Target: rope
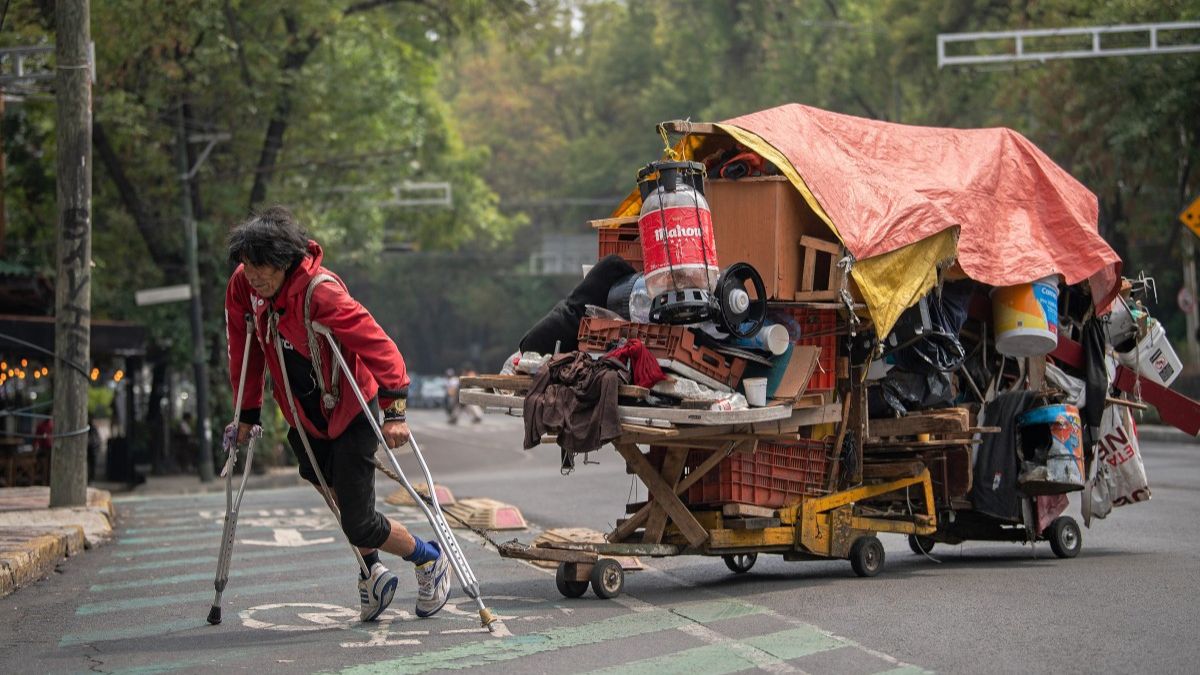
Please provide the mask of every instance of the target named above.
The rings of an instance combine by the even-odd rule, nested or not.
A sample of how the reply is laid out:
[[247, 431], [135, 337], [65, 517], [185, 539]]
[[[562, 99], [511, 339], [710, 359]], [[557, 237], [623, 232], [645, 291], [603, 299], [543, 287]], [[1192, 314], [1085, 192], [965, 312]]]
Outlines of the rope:
[[[472, 531], [494, 547], [500, 549], [502, 545], [494, 540], [488, 533], [488, 530], [477, 528], [452, 512], [441, 509], [441, 513], [447, 515], [455, 520], [464, 527]], [[377, 457], [372, 457], [373, 461], [377, 469], [383, 473], [394, 481], [403, 486], [405, 484], [398, 475], [391, 469], [383, 464]], [[414, 492], [430, 507], [434, 506], [432, 499], [423, 494], [414, 487]], [[506, 542], [506, 544], [510, 544], [514, 542]], [[430, 487], [431, 490], [435, 488]]]

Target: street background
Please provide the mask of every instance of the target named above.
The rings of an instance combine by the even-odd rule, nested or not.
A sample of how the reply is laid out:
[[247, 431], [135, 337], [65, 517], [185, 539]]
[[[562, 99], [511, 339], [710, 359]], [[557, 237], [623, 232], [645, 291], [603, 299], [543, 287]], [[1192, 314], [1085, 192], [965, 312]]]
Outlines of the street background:
[[[397, 597], [378, 625], [358, 624], [353, 560], [318, 496], [308, 487], [254, 490], [245, 495], [222, 625], [206, 625], [224, 503], [222, 493], [166, 494], [154, 491], [154, 478], [133, 494], [116, 496], [118, 515], [115, 542], [62, 563], [51, 577], [1, 600], [3, 670], [26, 672], [197, 672], [213, 669], [266, 672], [423, 672], [441, 669], [476, 669], [507, 672], [734, 672], [752, 669], [809, 673], [951, 672], [1188, 672], [1200, 654], [1192, 626], [1200, 537], [1194, 506], [1200, 480], [1197, 445], [1148, 441], [1143, 447], [1153, 500], [1121, 509], [1083, 532], [1083, 550], [1077, 559], [1057, 560], [1046, 546], [975, 542], [934, 548], [932, 560], [913, 554], [900, 536], [884, 536], [886, 567], [877, 578], [858, 579], [845, 561], [789, 562], [763, 555], [749, 573], [735, 577], [718, 558], [688, 557], [642, 560], [647, 569], [628, 573], [624, 593], [616, 600], [564, 599], [555, 588], [552, 572], [499, 557], [473, 534], [457, 530], [487, 598], [516, 639], [500, 641], [479, 629], [477, 616], [457, 586], [447, 610], [426, 621], [412, 617], [414, 583], [404, 562], [387, 560], [402, 579]], [[494, 539], [530, 541], [540, 529], [555, 527], [609, 528], [621, 512], [633, 484], [615, 452], [602, 450], [570, 476], [559, 476], [556, 446], [520, 450], [520, 419], [490, 414], [479, 424], [449, 425], [438, 411], [414, 413], [412, 424], [437, 479], [458, 497], [485, 496], [519, 506], [531, 530], [493, 533]], [[422, 535], [432, 534], [414, 509], [385, 506]], [[304, 542], [272, 547], [280, 530], [296, 530]], [[380, 474], [377, 483], [381, 501], [396, 485]]]

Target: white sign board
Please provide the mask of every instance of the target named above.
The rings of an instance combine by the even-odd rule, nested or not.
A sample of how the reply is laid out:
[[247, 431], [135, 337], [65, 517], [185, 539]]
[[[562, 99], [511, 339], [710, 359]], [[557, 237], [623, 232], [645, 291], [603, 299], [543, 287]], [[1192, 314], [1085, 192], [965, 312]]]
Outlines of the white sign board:
[[179, 285], [146, 289], [140, 290], [135, 293], [136, 305], [141, 306], [186, 300], [191, 299], [191, 292], [190, 285], [184, 284]]

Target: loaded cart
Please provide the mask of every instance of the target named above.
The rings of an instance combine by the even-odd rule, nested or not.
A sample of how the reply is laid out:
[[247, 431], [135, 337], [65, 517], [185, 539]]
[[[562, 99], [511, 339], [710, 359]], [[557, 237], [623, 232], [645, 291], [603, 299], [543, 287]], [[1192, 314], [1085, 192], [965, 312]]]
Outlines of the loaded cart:
[[[931, 480], [928, 470], [843, 490], [825, 488], [838, 483], [837, 464], [830, 456], [833, 441], [800, 440], [799, 430], [839, 422], [841, 405], [816, 402], [801, 408], [779, 405], [740, 411], [679, 410], [621, 406], [621, 435], [610, 443], [645, 486], [650, 500], [627, 506], [631, 514], [617, 525], [604, 544], [546, 542], [535, 548], [512, 543], [500, 547], [502, 557], [559, 562], [556, 583], [564, 596], [579, 597], [590, 583], [598, 597], [613, 598], [622, 590], [624, 573], [612, 556], [650, 556], [697, 555], [720, 556], [732, 572], [748, 572], [760, 554], [780, 554], [787, 560], [848, 559], [859, 576], [875, 576], [883, 567], [885, 551], [875, 535], [883, 531], [925, 537], [937, 531]], [[464, 377], [461, 401], [493, 409], [522, 410], [525, 401], [521, 396], [487, 393], [481, 388], [526, 389], [533, 380], [516, 376]], [[908, 497], [917, 510], [907, 514], [874, 514], [856, 505], [860, 501], [892, 493]], [[636, 387], [624, 393], [637, 397]]]
[[658, 131], [678, 140], [638, 173], [637, 188], [608, 217], [590, 222], [598, 236], [598, 260], [572, 292], [531, 328], [498, 375], [462, 379], [461, 402], [524, 415], [526, 445], [557, 443], [564, 473], [575, 470], [574, 456], [611, 445], [647, 489], [648, 500], [631, 504], [603, 543], [505, 544], [501, 556], [558, 562], [558, 589], [577, 597], [591, 584], [597, 595], [611, 598], [623, 588], [623, 572], [612, 556], [720, 555], [733, 573], [746, 573], [761, 553], [791, 560], [846, 558], [861, 577], [879, 573], [885, 558], [877, 533], [907, 534], [914, 551], [927, 555], [934, 543], [971, 540], [1046, 541], [1060, 558], [1078, 555], [1083, 538], [1078, 522], [1065, 514], [1069, 493], [1080, 492], [1085, 526], [1151, 494], [1138, 453], [1132, 411], [1154, 404], [1164, 421], [1200, 434], [1200, 404], [1169, 389], [1180, 365], [1149, 309], [1153, 280], [1122, 278], [1120, 259], [1097, 233], [1097, 198], [1022, 136], [1008, 129], [961, 130], [906, 127], [791, 104], [716, 124], [665, 122]]

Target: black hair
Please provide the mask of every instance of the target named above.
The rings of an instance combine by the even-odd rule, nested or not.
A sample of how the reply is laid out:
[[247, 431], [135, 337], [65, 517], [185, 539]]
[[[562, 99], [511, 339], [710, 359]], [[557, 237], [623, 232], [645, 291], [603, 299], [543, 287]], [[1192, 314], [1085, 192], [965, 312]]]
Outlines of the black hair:
[[235, 227], [230, 233], [227, 241], [228, 261], [234, 266], [245, 261], [255, 265], [269, 265], [278, 269], [289, 270], [302, 261], [307, 252], [308, 244], [307, 234], [288, 209], [282, 206], [273, 206], [253, 216]]

